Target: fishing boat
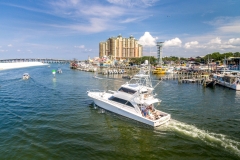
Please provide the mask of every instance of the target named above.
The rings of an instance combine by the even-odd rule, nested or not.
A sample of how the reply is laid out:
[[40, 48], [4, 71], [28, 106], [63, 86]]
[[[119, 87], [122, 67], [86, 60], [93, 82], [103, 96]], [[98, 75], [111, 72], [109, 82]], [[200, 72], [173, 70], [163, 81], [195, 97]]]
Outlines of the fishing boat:
[[165, 74], [166, 73], [168, 69], [167, 68], [157, 67], [151, 72], [154, 74]]
[[237, 91], [240, 91], [240, 77], [235, 75], [230, 74], [226, 74], [227, 73], [223, 74], [215, 74], [213, 75], [213, 79], [216, 80], [216, 83], [223, 86], [233, 89]]
[[171, 115], [155, 108], [161, 101], [160, 99], [156, 98], [156, 94], [153, 93], [154, 89], [160, 82], [160, 81], [153, 87], [151, 82], [149, 70], [140, 69], [139, 73], [138, 73], [131, 78], [130, 81], [120, 86], [120, 87], [117, 91], [107, 90], [109, 91], [89, 90], [88, 92], [88, 96], [93, 99], [95, 105], [99, 106], [101, 108], [109, 111], [129, 118], [146, 124], [154, 127], [159, 126], [166, 123], [171, 119]]
[[30, 75], [28, 73], [24, 73], [22, 79], [24, 79], [25, 80], [30, 78]]
[[233, 74], [232, 71], [229, 70], [226, 66], [226, 58], [225, 56], [224, 63], [224, 64], [221, 70], [222, 70], [222, 72], [214, 74], [213, 75], [213, 79], [215, 79], [217, 84], [233, 89], [237, 91], [240, 91], [240, 76], [237, 72], [237, 74]]

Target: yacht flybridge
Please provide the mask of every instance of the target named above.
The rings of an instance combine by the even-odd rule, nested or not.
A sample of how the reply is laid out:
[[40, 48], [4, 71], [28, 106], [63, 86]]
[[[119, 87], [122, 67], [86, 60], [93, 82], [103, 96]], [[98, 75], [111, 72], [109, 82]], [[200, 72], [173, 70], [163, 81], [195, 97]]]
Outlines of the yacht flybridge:
[[[169, 121], [171, 117], [171, 115], [156, 109], [155, 106], [162, 101], [154, 97], [157, 96], [153, 94], [154, 88], [150, 79], [150, 74], [149, 70], [140, 69], [140, 72], [134, 75], [132, 79], [124, 84], [116, 91], [112, 91], [110, 90], [106, 91], [92, 90], [88, 91], [88, 96], [92, 98], [94, 102], [94, 104], [104, 109], [126, 117], [152, 126], [158, 126], [163, 124]], [[160, 84], [158, 82], [156, 85]]]

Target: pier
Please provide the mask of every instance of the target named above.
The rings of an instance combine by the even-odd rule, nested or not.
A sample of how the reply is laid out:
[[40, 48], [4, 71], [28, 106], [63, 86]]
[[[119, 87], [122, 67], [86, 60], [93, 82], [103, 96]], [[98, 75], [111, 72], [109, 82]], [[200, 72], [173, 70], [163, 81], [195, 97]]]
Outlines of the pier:
[[212, 81], [211, 74], [213, 73], [203, 72], [191, 72], [181, 71], [176, 74], [169, 74], [164, 76], [159, 79], [162, 80], [178, 80], [178, 83], [195, 83], [200, 84], [204, 86], [208, 86], [206, 85], [208, 84]]

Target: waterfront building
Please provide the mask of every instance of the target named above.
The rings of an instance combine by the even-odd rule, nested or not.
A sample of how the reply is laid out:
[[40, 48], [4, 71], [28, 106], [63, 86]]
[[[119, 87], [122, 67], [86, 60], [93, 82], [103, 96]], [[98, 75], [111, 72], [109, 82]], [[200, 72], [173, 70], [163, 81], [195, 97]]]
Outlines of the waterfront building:
[[99, 45], [99, 57], [103, 57], [105, 56], [110, 57], [114, 59], [120, 60], [121, 59], [126, 59], [131, 58], [142, 57], [142, 45], [138, 44], [138, 40], [135, 39], [132, 35], [128, 38], [123, 38], [120, 34], [119, 36], [110, 38], [105, 42], [100, 42]]
[[232, 70], [240, 70], [240, 57], [230, 57], [227, 59], [225, 59], [225, 62], [228, 67]]

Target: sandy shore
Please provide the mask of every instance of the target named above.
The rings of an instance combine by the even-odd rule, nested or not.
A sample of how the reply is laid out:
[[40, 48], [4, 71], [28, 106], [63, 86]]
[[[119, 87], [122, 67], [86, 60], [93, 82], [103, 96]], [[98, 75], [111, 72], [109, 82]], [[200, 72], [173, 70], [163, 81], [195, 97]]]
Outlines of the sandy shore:
[[38, 66], [48, 65], [50, 64], [39, 62], [15, 62], [17, 63], [13, 62], [15, 63], [0, 63], [0, 70], [10, 69], [21, 68], [27, 67]]

